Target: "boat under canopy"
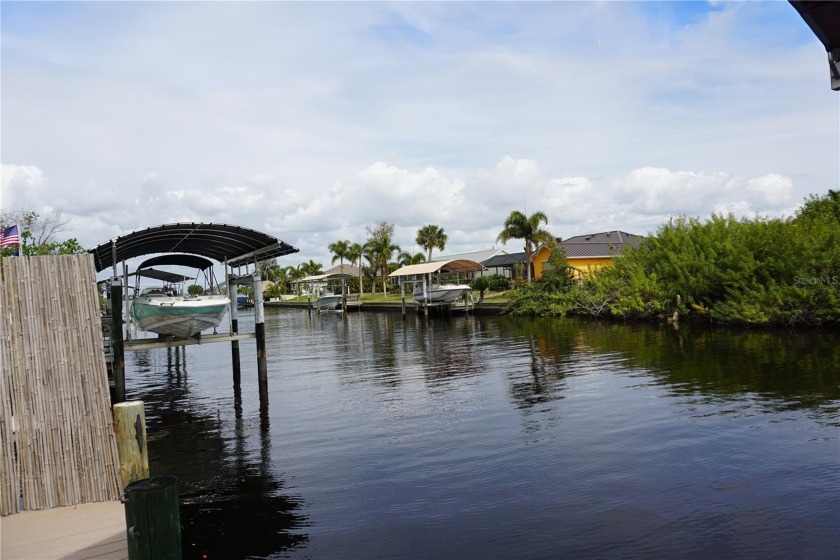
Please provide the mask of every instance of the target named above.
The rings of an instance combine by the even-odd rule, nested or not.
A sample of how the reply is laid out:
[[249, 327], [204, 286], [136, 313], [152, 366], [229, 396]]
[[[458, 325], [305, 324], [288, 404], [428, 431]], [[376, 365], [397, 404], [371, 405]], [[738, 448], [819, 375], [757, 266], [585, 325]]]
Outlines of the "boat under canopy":
[[[346, 283], [347, 280], [355, 277], [354, 275], [342, 272], [331, 272], [323, 274], [308, 276], [297, 281], [298, 283], [310, 285], [310, 293], [316, 294], [316, 300], [311, 302], [312, 309], [338, 310], [343, 308], [347, 296]], [[340, 288], [337, 294], [333, 286]], [[338, 286], [335, 285], [338, 280]]]
[[[220, 324], [231, 302], [227, 295], [219, 293], [213, 274], [214, 263], [210, 260], [196, 255], [170, 254], [154, 257], [143, 262], [133, 274], [137, 279], [135, 294], [131, 307], [131, 317], [140, 330], [181, 338], [189, 338], [211, 328], [215, 329]], [[180, 293], [176, 286], [194, 278], [188, 276], [155, 269], [151, 266], [176, 266], [193, 268], [204, 274], [208, 289], [206, 293], [195, 294]], [[140, 289], [140, 278], [152, 278], [163, 282], [162, 287]]]
[[458, 274], [462, 273], [479, 272], [485, 270], [484, 266], [477, 262], [466, 259], [455, 259], [457, 260], [434, 261], [402, 267], [389, 274], [389, 277], [406, 277], [424, 275], [436, 273], [453, 273]]
[[412, 292], [412, 298], [419, 304], [450, 304], [461, 297], [469, 297], [472, 288], [467, 284], [454, 284], [432, 283], [431, 278], [433, 274], [440, 276], [440, 274], [466, 274], [484, 271], [485, 267], [479, 263], [468, 259], [457, 259], [453, 260], [433, 261], [425, 263], [404, 266], [391, 273], [389, 277], [399, 277], [401, 290], [404, 284], [410, 284], [416, 286]]

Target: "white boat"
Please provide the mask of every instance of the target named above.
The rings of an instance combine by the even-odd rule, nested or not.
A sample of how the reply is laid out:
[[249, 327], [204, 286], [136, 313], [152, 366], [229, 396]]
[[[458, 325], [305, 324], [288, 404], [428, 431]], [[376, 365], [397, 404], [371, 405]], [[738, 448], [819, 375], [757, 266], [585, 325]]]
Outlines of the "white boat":
[[[166, 255], [148, 260], [142, 263], [136, 272], [137, 280], [137, 289], [131, 308], [131, 318], [140, 330], [182, 338], [189, 338], [209, 329], [218, 327], [223, 319], [231, 302], [227, 295], [213, 293], [216, 289], [212, 271], [213, 265], [212, 261], [193, 255]], [[208, 293], [198, 295], [179, 293], [177, 286], [192, 278], [178, 274], [154, 269], [154, 265], [174, 265], [194, 268], [204, 274], [209, 283]], [[140, 277], [153, 278], [163, 281], [163, 286], [139, 290]]]
[[310, 304], [312, 309], [323, 311], [344, 311], [342, 304], [344, 299], [350, 300], [351, 298], [347, 293], [347, 280], [355, 276], [343, 271], [345, 265], [337, 267], [323, 274], [308, 276], [297, 281], [306, 286], [306, 290], [316, 298]]
[[336, 310], [341, 307], [342, 301], [342, 294], [324, 293], [318, 296], [316, 301], [312, 302], [312, 309], [329, 310]]
[[452, 284], [433, 284], [425, 289], [425, 293], [422, 287], [415, 289], [412, 294], [413, 299], [418, 303], [422, 304], [427, 303], [431, 304], [442, 303], [451, 303], [460, 297], [468, 293], [471, 289], [469, 285], [462, 284], [458, 285]]

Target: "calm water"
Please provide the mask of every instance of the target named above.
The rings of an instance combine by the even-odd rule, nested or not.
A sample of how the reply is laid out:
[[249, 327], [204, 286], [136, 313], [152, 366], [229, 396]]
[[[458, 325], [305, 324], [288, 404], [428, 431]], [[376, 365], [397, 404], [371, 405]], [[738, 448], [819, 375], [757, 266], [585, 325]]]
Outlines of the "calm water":
[[[179, 478], [185, 558], [439, 559], [670, 558], [838, 558], [840, 552], [840, 333], [759, 332], [614, 325], [571, 321], [470, 317], [434, 319], [379, 313], [309, 315], [305, 310], [266, 310], [270, 402], [261, 408], [257, 393], [255, 343], [242, 343], [242, 394], [233, 394], [228, 343], [127, 354], [128, 398], [145, 400], [152, 474], [172, 474]], [[253, 315], [240, 315], [241, 331], [253, 333]]]

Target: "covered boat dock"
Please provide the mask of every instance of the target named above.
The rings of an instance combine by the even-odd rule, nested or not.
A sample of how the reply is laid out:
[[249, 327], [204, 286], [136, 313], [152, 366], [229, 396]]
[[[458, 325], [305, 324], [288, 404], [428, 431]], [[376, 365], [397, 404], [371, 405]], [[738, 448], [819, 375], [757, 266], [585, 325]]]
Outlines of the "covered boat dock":
[[[389, 277], [398, 278], [401, 292], [401, 304], [402, 314], [406, 315], [406, 308], [405, 285], [411, 286], [413, 292], [414, 286], [421, 285], [424, 295], [430, 288], [432, 275], [455, 274], [458, 278], [462, 273], [466, 277], [471, 274], [485, 270], [483, 264], [467, 259], [456, 259], [452, 260], [434, 261], [401, 267], [390, 274]], [[427, 315], [429, 307], [445, 307], [451, 310], [453, 303], [434, 304], [425, 299], [422, 305], [418, 305]], [[470, 302], [466, 301], [464, 305], [465, 312], [470, 310]]]
[[[250, 229], [226, 224], [202, 223], [173, 223], [143, 229], [112, 239], [88, 251], [93, 255], [96, 273], [112, 268], [109, 291], [112, 310], [112, 348], [115, 391], [115, 401], [125, 401], [125, 350], [149, 348], [149, 344], [172, 346], [227, 341], [231, 341], [234, 385], [240, 387], [239, 339], [256, 337], [260, 397], [267, 397], [267, 373], [262, 281], [256, 266], [257, 262], [298, 252], [298, 249], [270, 235]], [[126, 345], [123, 318], [123, 298], [128, 276], [126, 260], [147, 255], [173, 253], [207, 258], [223, 264], [231, 302], [230, 311], [231, 332], [227, 335], [214, 335], [200, 339], [153, 339], [148, 342]], [[236, 295], [239, 284], [253, 285], [255, 299], [255, 332], [251, 334], [238, 334]], [[234, 275], [231, 270], [245, 267], [245, 274]], [[149, 260], [163, 264], [169, 258], [164, 255], [158, 260]], [[122, 263], [122, 275], [118, 270], [118, 263]], [[248, 272], [249, 265], [253, 265], [253, 272]]]

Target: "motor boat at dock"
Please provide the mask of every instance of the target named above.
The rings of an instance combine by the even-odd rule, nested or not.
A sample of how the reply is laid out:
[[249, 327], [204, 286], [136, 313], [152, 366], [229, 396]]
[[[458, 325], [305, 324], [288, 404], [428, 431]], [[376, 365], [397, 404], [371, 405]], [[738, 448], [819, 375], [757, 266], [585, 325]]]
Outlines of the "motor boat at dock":
[[[139, 330], [180, 338], [190, 338], [206, 330], [218, 327], [226, 314], [231, 301], [227, 295], [219, 293], [213, 279], [212, 261], [195, 255], [164, 255], [144, 261], [135, 272], [137, 284], [130, 312], [131, 318]], [[209, 289], [193, 294], [183, 292], [183, 283], [194, 278], [152, 268], [164, 265], [169, 265], [193, 268], [204, 274], [209, 283]], [[163, 282], [163, 286], [149, 287], [140, 290], [140, 278], [153, 278]]]

